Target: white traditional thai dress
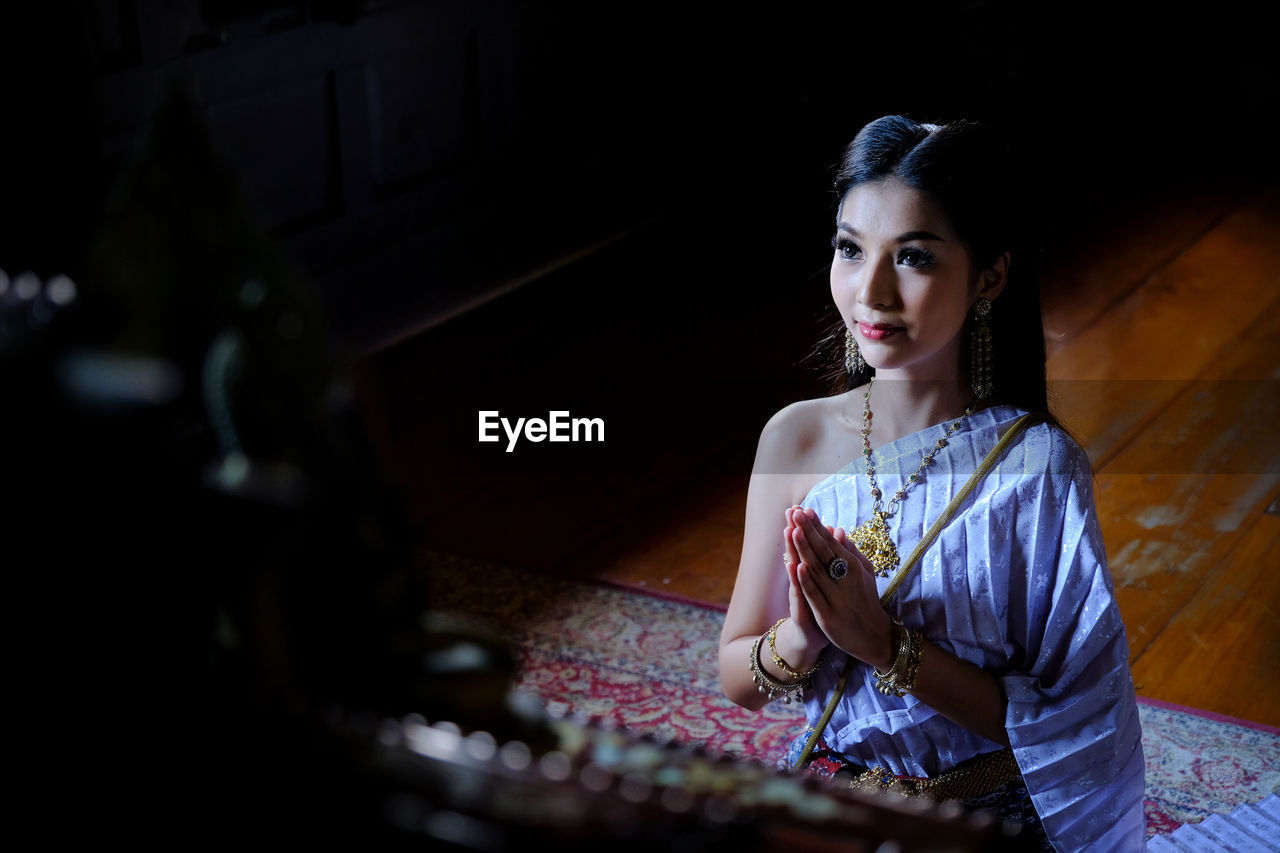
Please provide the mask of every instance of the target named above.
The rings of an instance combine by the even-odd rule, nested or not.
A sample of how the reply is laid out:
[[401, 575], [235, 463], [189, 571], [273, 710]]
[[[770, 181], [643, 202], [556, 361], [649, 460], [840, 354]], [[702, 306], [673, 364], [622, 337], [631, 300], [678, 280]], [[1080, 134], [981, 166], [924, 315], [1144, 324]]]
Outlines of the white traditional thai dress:
[[[1006, 729], [1029, 793], [1048, 839], [1061, 851], [1124, 851], [1145, 849], [1144, 768], [1139, 717], [1129, 665], [1126, 633], [1116, 601], [1093, 496], [1091, 468], [1083, 450], [1062, 430], [1041, 422], [1030, 427], [1007, 450], [924, 554], [887, 608], [909, 628], [920, 630], [934, 644], [997, 675], [1008, 700]], [[897, 775], [933, 776], [968, 758], [1003, 747], [952, 722], [912, 696], [887, 696], [877, 691], [872, 667], [858, 663], [823, 735], [827, 744], [859, 765], [882, 767]], [[998, 405], [973, 414], [908, 491], [888, 526], [903, 561], [1001, 436], [1024, 411]], [[816, 484], [802, 502], [828, 524], [853, 530], [869, 517], [873, 505], [863, 459]], [[885, 497], [894, 495], [947, 428], [939, 424], [875, 450], [876, 478]], [[826, 654], [805, 705], [809, 726], [817, 724], [845, 661], [845, 655]], [[892, 579], [879, 579], [881, 593]]]

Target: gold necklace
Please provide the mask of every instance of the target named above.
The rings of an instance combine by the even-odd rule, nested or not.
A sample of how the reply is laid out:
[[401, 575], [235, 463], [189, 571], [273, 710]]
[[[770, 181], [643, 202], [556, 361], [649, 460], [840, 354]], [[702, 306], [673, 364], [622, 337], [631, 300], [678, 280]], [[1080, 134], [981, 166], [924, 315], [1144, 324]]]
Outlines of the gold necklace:
[[962, 418], [949, 425], [943, 438], [938, 439], [933, 449], [923, 456], [920, 465], [897, 492], [887, 506], [882, 505], [882, 493], [877, 484], [869, 437], [872, 416], [869, 398], [874, 376], [868, 382], [864, 395], [863, 425], [861, 431], [864, 446], [863, 453], [866, 463], [870, 492], [874, 502], [871, 517], [853, 531], [849, 538], [857, 548], [872, 564], [876, 577], [888, 577], [891, 571], [899, 566], [900, 561], [896, 546], [890, 538], [887, 520], [895, 515], [895, 508], [905, 497], [908, 488], [918, 480], [922, 471], [932, 463], [934, 455], [948, 444], [947, 438], [959, 429], [972, 413], [972, 403], [967, 407]]

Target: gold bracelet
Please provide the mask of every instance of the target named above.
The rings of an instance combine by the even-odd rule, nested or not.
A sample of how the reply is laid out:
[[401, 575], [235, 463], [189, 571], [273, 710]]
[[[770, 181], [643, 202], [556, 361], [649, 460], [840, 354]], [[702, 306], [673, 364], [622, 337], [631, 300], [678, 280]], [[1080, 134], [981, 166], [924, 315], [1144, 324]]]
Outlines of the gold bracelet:
[[821, 662], [821, 656], [808, 670], [803, 673], [797, 671], [784, 661], [776, 650], [776, 630], [790, 617], [784, 617], [776, 622], [767, 633], [767, 638], [773, 661], [778, 668], [791, 678], [798, 681], [802, 681], [811, 677], [817, 670]]
[[892, 664], [886, 672], [881, 672], [877, 667], [873, 667], [873, 671], [878, 680], [891, 681], [905, 669], [909, 652], [909, 636], [901, 621], [891, 616], [891, 621], [894, 626], [897, 637], [897, 649]]
[[877, 677], [877, 689], [885, 695], [903, 696], [915, 687], [918, 678], [922, 657], [923, 635], [917, 631], [911, 631], [900, 626], [900, 636], [899, 653], [893, 667], [888, 673], [880, 673], [878, 669], [873, 669]]
[[922, 661], [922, 651], [923, 637], [920, 631], [911, 631], [911, 643], [907, 667], [905, 673], [895, 680], [895, 694], [899, 696], [904, 695], [914, 689], [917, 682]]
[[758, 691], [767, 695], [767, 699], [771, 700], [777, 695], [782, 695], [784, 703], [788, 704], [794, 699], [797, 703], [803, 700], [804, 690], [811, 685], [811, 678], [806, 678], [800, 682], [784, 683], [772, 677], [763, 667], [760, 656], [760, 650], [768, 634], [763, 634], [753, 644], [749, 653], [749, 664], [753, 679], [757, 686]]

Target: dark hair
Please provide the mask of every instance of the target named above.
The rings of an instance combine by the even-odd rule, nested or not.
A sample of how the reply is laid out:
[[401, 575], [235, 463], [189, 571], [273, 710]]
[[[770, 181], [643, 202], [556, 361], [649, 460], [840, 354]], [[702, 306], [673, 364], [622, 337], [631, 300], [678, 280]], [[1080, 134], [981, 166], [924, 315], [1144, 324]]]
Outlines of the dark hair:
[[[990, 267], [1007, 250], [1011, 256], [1008, 281], [999, 298], [994, 301], [988, 322], [992, 334], [994, 401], [1048, 414], [1046, 352], [1036, 252], [1019, 231], [1031, 216], [1017, 198], [1023, 184], [1015, 173], [1013, 154], [986, 125], [970, 121], [957, 121], [940, 125], [919, 123], [903, 116], [889, 115], [865, 124], [845, 150], [835, 176], [836, 209], [854, 186], [891, 177], [934, 198], [955, 232], [965, 243], [978, 270]], [[869, 366], [852, 374], [843, 369], [844, 320], [838, 318], [824, 344], [838, 352], [839, 371], [830, 376], [836, 392], [864, 384], [875, 371]]]

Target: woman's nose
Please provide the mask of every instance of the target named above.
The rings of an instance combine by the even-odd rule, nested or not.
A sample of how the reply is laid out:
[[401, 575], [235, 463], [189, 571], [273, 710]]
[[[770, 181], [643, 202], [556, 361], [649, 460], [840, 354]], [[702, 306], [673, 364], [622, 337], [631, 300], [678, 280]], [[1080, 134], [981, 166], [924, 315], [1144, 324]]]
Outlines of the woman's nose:
[[896, 281], [894, 273], [893, 261], [892, 257], [882, 257], [863, 264], [859, 272], [855, 295], [859, 303], [873, 307], [889, 306], [894, 303], [896, 296]]

